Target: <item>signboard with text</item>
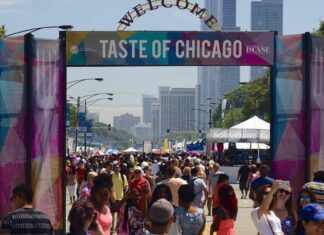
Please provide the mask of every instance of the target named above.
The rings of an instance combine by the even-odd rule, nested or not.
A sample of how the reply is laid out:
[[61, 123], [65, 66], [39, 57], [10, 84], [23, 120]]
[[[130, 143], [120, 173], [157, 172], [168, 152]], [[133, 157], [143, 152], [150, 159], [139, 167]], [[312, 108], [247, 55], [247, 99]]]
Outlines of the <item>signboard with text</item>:
[[269, 66], [273, 65], [274, 37], [274, 32], [206, 32], [156, 31], [152, 32], [148, 31], [132, 32], [66, 32], [66, 60], [67, 66], [170, 66], [253, 66]]

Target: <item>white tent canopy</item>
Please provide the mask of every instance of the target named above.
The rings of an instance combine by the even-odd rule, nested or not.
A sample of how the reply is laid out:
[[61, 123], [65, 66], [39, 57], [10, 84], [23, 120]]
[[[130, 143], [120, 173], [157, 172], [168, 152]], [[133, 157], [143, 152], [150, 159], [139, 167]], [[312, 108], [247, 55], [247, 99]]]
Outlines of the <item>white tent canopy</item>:
[[137, 152], [139, 151], [135, 149], [131, 147], [123, 151], [124, 152], [128, 153], [129, 152]]
[[266, 130], [270, 130], [270, 123], [267, 122], [263, 120], [256, 116], [253, 116], [253, 117], [234, 126], [229, 129], [249, 129]]
[[214, 128], [209, 130], [206, 136], [208, 140], [216, 142], [226, 142], [249, 143], [270, 143], [270, 124], [267, 122], [261, 119], [254, 115], [253, 117], [228, 129], [220, 128]]

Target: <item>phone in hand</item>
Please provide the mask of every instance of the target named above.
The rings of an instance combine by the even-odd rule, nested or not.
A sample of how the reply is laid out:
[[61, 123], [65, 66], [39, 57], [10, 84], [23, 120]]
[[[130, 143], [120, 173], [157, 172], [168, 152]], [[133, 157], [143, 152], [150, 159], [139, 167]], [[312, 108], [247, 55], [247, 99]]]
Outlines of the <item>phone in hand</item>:
[[290, 186], [290, 182], [288, 181], [282, 181], [281, 184], [281, 188], [286, 189], [288, 189]]
[[96, 231], [97, 229], [97, 222], [96, 224], [97, 217], [97, 213], [93, 213], [92, 220], [92, 221], [88, 228], [89, 231]]

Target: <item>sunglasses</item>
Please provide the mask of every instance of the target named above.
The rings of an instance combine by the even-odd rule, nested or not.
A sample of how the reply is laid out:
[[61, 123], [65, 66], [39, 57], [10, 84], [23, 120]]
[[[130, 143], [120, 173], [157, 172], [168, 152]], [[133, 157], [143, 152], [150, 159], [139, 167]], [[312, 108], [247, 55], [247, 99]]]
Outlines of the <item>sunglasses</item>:
[[262, 194], [267, 195], [271, 192], [270, 191], [266, 191]]
[[301, 201], [305, 200], [306, 201], [310, 202], [311, 201], [311, 197], [309, 196], [300, 196], [299, 199]]
[[288, 191], [283, 189], [279, 189], [278, 192], [286, 195], [290, 195], [292, 193]]
[[132, 173], [136, 174], [140, 174], [142, 172], [140, 171], [135, 171]]

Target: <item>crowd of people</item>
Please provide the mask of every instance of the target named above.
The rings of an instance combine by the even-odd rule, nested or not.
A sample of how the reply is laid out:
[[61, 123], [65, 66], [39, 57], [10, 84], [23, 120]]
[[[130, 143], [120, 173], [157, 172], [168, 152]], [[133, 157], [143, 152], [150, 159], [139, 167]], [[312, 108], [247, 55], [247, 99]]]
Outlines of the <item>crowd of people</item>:
[[[211, 235], [217, 231], [217, 235], [235, 235], [235, 224], [238, 213], [238, 198], [245, 199], [250, 198], [255, 203], [251, 212], [251, 218], [259, 235], [303, 235], [324, 234], [324, 171], [315, 172], [313, 181], [305, 184], [302, 189], [293, 188], [289, 181], [275, 180], [269, 177], [269, 167], [265, 165], [249, 165], [247, 160], [238, 170], [237, 181], [242, 195], [236, 195], [234, 188], [230, 185], [229, 176], [220, 170], [220, 165], [211, 157], [205, 155], [195, 156], [189, 156], [184, 153], [178, 156], [170, 154], [160, 155], [140, 153], [124, 153], [116, 155], [84, 157], [75, 155], [68, 158], [66, 162], [66, 181], [71, 207], [68, 217], [70, 223], [69, 234], [75, 235], [92, 234], [106, 235], [115, 234], [125, 235], [160, 234], [175, 234], [194, 235], [203, 234], [208, 225]], [[0, 234], [52, 234], [52, 228], [46, 215], [32, 208], [32, 191], [24, 184], [13, 191], [13, 204], [16, 210], [8, 214], [2, 222]], [[212, 216], [212, 221], [210, 225], [206, 224], [206, 216]], [[32, 220], [37, 218], [37, 225], [32, 225]], [[18, 220], [19, 216], [23, 216], [24, 220]], [[297, 200], [294, 200], [294, 191], [297, 196]]]

